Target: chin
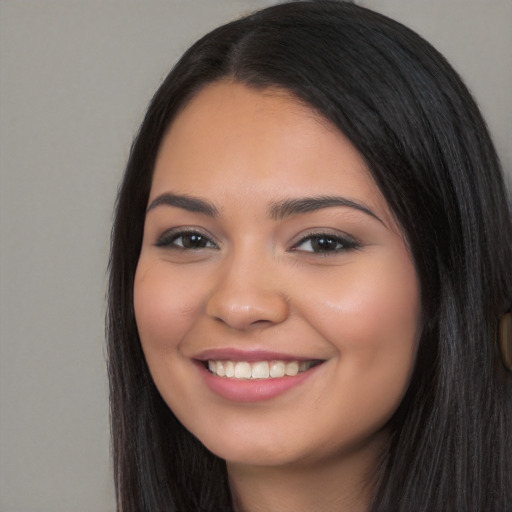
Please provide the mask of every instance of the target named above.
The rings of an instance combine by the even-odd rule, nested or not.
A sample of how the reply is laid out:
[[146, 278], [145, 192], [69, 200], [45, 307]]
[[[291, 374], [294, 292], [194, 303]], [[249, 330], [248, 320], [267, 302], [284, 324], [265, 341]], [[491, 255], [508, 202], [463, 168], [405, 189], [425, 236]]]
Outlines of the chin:
[[292, 463], [298, 459], [303, 458], [300, 447], [295, 443], [293, 447], [287, 447], [272, 438], [263, 438], [263, 435], [257, 439], [236, 439], [232, 436], [228, 439], [217, 439], [202, 441], [206, 448], [215, 455], [223, 459], [229, 464], [252, 466], [284, 466]]

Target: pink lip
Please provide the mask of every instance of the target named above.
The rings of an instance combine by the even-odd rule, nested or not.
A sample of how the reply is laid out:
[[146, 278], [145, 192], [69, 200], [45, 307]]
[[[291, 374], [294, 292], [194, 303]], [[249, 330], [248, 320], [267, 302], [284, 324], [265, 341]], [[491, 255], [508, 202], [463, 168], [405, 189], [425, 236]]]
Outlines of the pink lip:
[[208, 349], [194, 356], [193, 359], [201, 361], [216, 360], [247, 361], [247, 362], [268, 361], [274, 360], [287, 361], [305, 361], [317, 359], [313, 357], [303, 357], [287, 354], [262, 350], [254, 350], [246, 351], [237, 349], [225, 348], [220, 349]]
[[[253, 403], [272, 399], [301, 384], [314, 375], [323, 364], [320, 364], [306, 371], [293, 376], [288, 376], [280, 378], [259, 379], [243, 380], [216, 376], [207, 369], [202, 362], [197, 361], [197, 366], [202, 378], [210, 390], [216, 394], [230, 401], [246, 403]], [[282, 356], [277, 358], [275, 353], [271, 358], [264, 357], [261, 352], [258, 358], [250, 360], [270, 360], [272, 359], [283, 360]], [[214, 357], [218, 360], [226, 359], [233, 360], [233, 358], [224, 357]], [[247, 361], [250, 359], [238, 359]]]

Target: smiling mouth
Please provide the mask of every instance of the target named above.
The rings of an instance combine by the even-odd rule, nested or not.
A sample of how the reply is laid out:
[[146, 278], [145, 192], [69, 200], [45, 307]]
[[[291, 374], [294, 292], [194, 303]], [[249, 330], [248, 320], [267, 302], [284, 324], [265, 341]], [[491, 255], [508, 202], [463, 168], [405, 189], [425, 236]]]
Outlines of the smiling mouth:
[[287, 377], [292, 377], [304, 372], [322, 363], [322, 360], [300, 361], [285, 361], [279, 360], [250, 362], [246, 361], [218, 360], [209, 360], [205, 362], [206, 368], [215, 376], [233, 379], [247, 380], [268, 379]]

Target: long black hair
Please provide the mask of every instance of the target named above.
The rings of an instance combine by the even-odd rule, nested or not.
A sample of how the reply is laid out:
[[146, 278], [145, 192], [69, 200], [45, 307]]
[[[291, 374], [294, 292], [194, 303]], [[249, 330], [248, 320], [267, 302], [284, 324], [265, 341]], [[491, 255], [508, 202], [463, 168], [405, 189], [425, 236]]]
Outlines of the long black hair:
[[161, 140], [174, 117], [206, 84], [228, 78], [255, 88], [277, 87], [285, 90], [335, 124], [361, 153], [408, 240], [420, 281], [422, 306], [421, 339], [410, 388], [390, 422], [391, 440], [379, 463], [372, 511], [471, 511], [502, 512], [512, 507], [512, 377], [501, 364], [495, 336], [498, 319], [512, 304], [512, 236], [511, 213], [497, 156], [476, 104], [457, 74], [436, 50], [416, 34], [395, 21], [361, 7], [335, 0], [282, 3], [218, 28], [202, 38], [187, 51], [153, 97], [132, 149], [118, 197], [112, 236], [107, 327], [113, 458], [119, 512], [232, 511], [225, 463], [209, 452], [180, 424], [160, 396], [152, 380], [141, 349], [133, 309], [133, 282], [142, 240], [144, 220], [156, 156]]

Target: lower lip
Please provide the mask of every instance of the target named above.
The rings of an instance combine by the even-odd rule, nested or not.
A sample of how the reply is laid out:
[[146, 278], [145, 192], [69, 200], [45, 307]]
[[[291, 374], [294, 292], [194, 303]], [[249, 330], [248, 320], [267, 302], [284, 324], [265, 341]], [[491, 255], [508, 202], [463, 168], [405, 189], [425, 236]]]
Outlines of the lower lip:
[[221, 377], [212, 374], [202, 363], [198, 363], [197, 365], [206, 384], [214, 393], [230, 401], [250, 403], [268, 400], [276, 397], [301, 384], [312, 376], [324, 364], [320, 364], [306, 371], [299, 373], [294, 376], [288, 376], [280, 378], [256, 379], [240, 379]]

